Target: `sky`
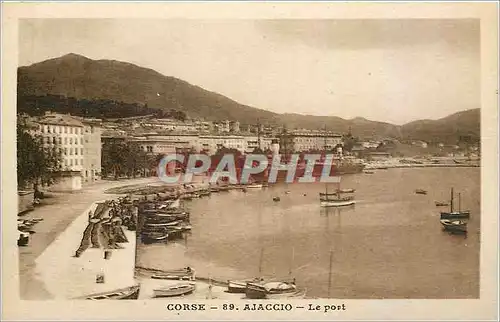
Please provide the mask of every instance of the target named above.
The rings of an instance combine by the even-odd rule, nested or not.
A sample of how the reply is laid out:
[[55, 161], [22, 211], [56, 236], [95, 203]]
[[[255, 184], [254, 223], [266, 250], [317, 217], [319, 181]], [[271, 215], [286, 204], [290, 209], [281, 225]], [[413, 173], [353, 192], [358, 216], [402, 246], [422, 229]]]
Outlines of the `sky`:
[[24, 66], [70, 53], [76, 53], [92, 59], [110, 59], [122, 61], [153, 69], [165, 75], [179, 78], [208, 90], [217, 92], [243, 104], [279, 113], [293, 113], [340, 117], [348, 119], [359, 117], [396, 124], [402, 124], [419, 119], [438, 119], [459, 111], [480, 107], [480, 40], [479, 19], [431, 19], [299, 20], [212, 20], [166, 19], [162, 20], [120, 19], [24, 19], [19, 23], [19, 65]]

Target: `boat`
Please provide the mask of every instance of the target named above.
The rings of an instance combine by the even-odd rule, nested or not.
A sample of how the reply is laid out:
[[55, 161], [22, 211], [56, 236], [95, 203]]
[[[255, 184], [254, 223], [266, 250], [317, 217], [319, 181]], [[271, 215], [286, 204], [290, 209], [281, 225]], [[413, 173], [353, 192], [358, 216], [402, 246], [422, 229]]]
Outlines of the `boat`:
[[273, 197], [273, 201], [278, 202], [280, 201], [280, 197]]
[[252, 299], [272, 299], [281, 298], [292, 297], [298, 293], [297, 287], [294, 282], [278, 281], [273, 282], [268, 282], [260, 283], [250, 282], [246, 284], [245, 293], [247, 298]]
[[155, 289], [153, 290], [155, 299], [157, 297], [173, 297], [186, 295], [192, 293], [195, 289], [196, 288], [194, 283], [180, 283], [170, 286], [164, 287], [159, 289]]
[[467, 221], [465, 220], [459, 220], [441, 219], [440, 222], [442, 225], [444, 230], [446, 230], [452, 232], [460, 232], [462, 233], [467, 232]]
[[440, 202], [436, 201], [435, 204], [437, 207], [448, 206], [449, 206], [449, 203], [447, 202]]
[[322, 200], [320, 203], [321, 207], [342, 207], [346, 206], [355, 205], [356, 201], [351, 197], [343, 197], [338, 199], [334, 199]]
[[448, 212], [441, 212], [440, 215], [440, 219], [442, 220], [463, 219], [469, 219], [470, 217], [470, 211], [466, 210], [465, 211], [461, 210], [461, 195], [459, 192], [459, 209], [458, 211], [454, 210], [454, 191], [452, 187], [451, 189], [450, 202], [450, 211]]
[[325, 197], [336, 196], [338, 192], [339, 193], [353, 193], [357, 190], [351, 188], [348, 188], [344, 189], [339, 189], [335, 191], [337, 192], [327, 193], [319, 193], [320, 197]]
[[263, 282], [263, 279], [259, 278], [251, 278], [253, 279], [235, 280], [229, 280], [228, 283], [228, 292], [231, 293], [245, 293], [246, 287], [248, 283], [256, 283]]
[[374, 171], [366, 170], [364, 170], [363, 173], [366, 174], [374, 174]]
[[145, 224], [145, 226], [150, 227], [162, 227], [175, 226], [181, 223], [181, 221], [179, 220], [174, 220], [176, 221], [160, 222], [154, 222], [156, 223], [150, 222]]
[[194, 280], [195, 278], [195, 271], [189, 268], [185, 268], [183, 269], [176, 270], [170, 271], [166, 271], [161, 273], [155, 274], [151, 276], [152, 279], [156, 279], [177, 280]]
[[417, 194], [421, 194], [426, 195], [427, 193], [427, 191], [422, 189], [416, 189], [415, 192]]
[[133, 299], [137, 299], [139, 294], [140, 289], [140, 285], [135, 285], [127, 288], [119, 289], [112, 291], [83, 296], [76, 299], [97, 300], [113, 299], [118, 300]]
[[259, 183], [254, 183], [247, 185], [246, 188], [249, 189], [259, 189], [263, 188], [263, 184]]
[[169, 236], [168, 232], [158, 232], [152, 231], [150, 232], [143, 232], [141, 236], [141, 238], [144, 243], [148, 243], [163, 242], [167, 240]]

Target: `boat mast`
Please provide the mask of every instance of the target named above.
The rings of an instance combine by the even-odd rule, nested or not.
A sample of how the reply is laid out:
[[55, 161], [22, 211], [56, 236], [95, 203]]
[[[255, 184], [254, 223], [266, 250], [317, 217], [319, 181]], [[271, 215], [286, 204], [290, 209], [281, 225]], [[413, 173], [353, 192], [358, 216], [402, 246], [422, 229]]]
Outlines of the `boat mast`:
[[450, 207], [450, 212], [453, 212], [453, 196], [454, 198], [453, 188], [451, 188], [451, 192]]
[[[326, 158], [326, 149], [327, 145], [326, 128], [326, 123], [324, 126], [324, 144], [323, 148], [324, 156], [323, 165], [323, 169], [324, 169]], [[325, 195], [327, 199], [328, 197], [328, 183], [325, 183]]]
[[461, 209], [461, 193], [458, 193], [458, 210], [460, 213]]
[[259, 265], [259, 278], [262, 277], [262, 270], [263, 258], [263, 254], [264, 250], [262, 247], [261, 251]]
[[330, 249], [330, 256], [329, 269], [329, 273], [328, 290], [328, 298], [330, 298], [331, 293], [331, 289], [332, 271], [332, 265], [333, 257], [333, 253]]
[[261, 149], [261, 128], [260, 119], [258, 119], [258, 126], [257, 124], [258, 128], [257, 130], [258, 138], [258, 147], [260, 151]]
[[294, 259], [295, 254], [294, 247], [292, 247], [292, 253], [290, 265], [289, 272], [290, 278], [292, 274], [292, 270]]

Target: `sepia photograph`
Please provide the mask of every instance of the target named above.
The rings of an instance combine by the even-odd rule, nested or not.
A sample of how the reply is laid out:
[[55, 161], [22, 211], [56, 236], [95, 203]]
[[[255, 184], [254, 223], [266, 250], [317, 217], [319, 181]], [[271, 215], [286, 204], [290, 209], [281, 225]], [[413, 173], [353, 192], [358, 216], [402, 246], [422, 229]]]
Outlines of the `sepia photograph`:
[[[481, 254], [485, 243], [482, 227], [498, 223], [497, 196], [497, 146], [497, 124], [482, 125], [484, 117], [497, 122], [496, 101], [484, 108], [484, 28], [479, 17], [333, 17], [232, 17], [183, 19], [174, 17], [84, 17], [74, 16], [20, 17], [12, 22], [17, 30], [11, 63], [11, 137], [15, 171], [9, 171], [12, 194], [1, 198], [10, 202], [10, 222], [18, 221], [7, 239], [16, 262], [16, 282], [22, 307], [38, 301], [76, 301], [85, 305], [95, 300], [128, 300], [157, 305], [167, 317], [197, 311], [240, 312], [252, 319], [251, 311], [292, 312], [305, 319], [339, 319], [349, 308], [348, 300], [480, 300], [483, 286]], [[484, 143], [484, 131], [489, 131], [489, 146]], [[490, 229], [490, 244], [499, 246]], [[499, 284], [489, 273], [492, 288]], [[484, 167], [486, 157], [495, 158]]]

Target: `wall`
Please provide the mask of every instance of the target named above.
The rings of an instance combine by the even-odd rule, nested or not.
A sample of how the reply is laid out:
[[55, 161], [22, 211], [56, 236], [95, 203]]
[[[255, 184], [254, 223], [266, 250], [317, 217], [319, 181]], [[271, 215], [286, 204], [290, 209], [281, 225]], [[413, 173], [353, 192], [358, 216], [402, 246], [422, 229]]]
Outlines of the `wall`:
[[18, 214], [33, 209], [34, 192], [32, 191], [18, 191]]
[[59, 179], [55, 184], [51, 185], [48, 189], [49, 191], [58, 192], [68, 192], [81, 190], [82, 186], [82, 178], [80, 174], [81, 173], [73, 173], [70, 175], [66, 175]]

